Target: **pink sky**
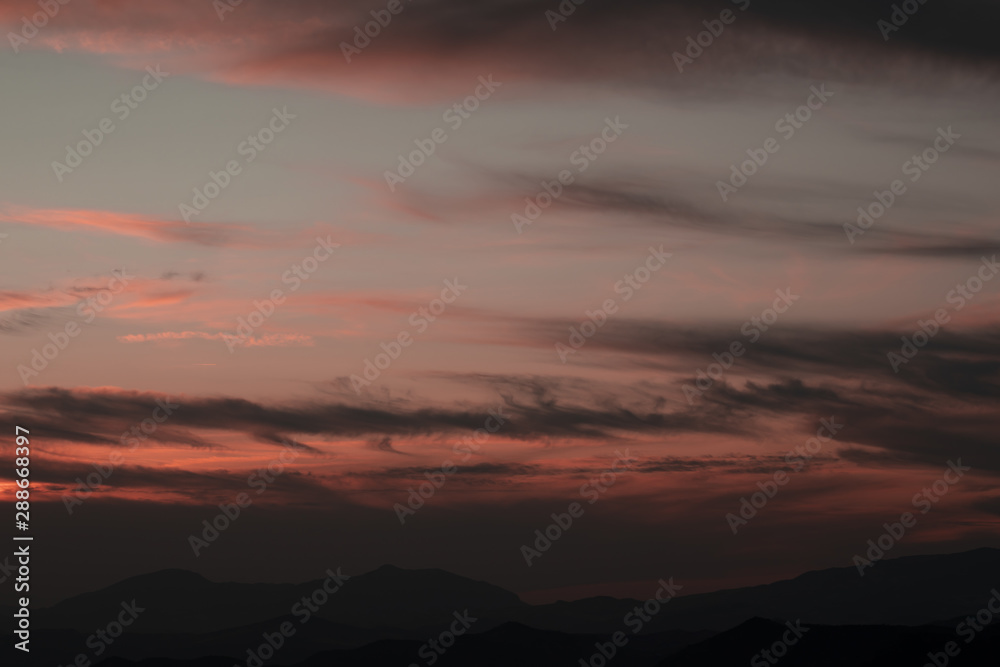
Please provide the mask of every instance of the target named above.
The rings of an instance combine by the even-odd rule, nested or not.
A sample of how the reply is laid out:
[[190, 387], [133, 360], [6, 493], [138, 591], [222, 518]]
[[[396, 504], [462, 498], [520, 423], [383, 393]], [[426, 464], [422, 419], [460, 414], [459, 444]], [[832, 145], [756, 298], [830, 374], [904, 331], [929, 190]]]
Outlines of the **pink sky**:
[[[927, 42], [919, 30], [889, 43], [836, 19], [824, 28], [792, 9], [787, 24], [750, 9], [681, 73], [671, 55], [715, 13], [674, 5], [583, 6], [554, 30], [536, 6], [409, 4], [348, 63], [341, 46], [379, 3], [245, 3], [220, 17], [208, 2], [135, 3], [72, 0], [31, 37], [0, 52], [4, 82], [0, 210], [0, 421], [34, 431], [33, 482], [57, 542], [110, 522], [110, 545], [142, 534], [149, 544], [96, 571], [84, 585], [68, 582], [100, 557], [64, 564], [63, 593], [165, 566], [252, 580], [291, 579], [304, 561], [440, 567], [508, 586], [534, 600], [595, 594], [638, 595], [662, 575], [690, 581], [691, 591], [762, 582], [816, 568], [842, 566], [958, 458], [973, 468], [900, 545], [898, 555], [998, 545], [997, 297], [996, 64], [961, 45]], [[254, 519], [195, 559], [186, 538], [215, 507], [246, 489], [248, 475], [274, 461], [286, 440], [309, 445], [256, 503]], [[550, 553], [527, 568], [518, 551], [626, 448], [637, 460]], [[725, 519], [831, 416], [846, 426], [737, 536]], [[459, 470], [402, 526], [393, 507], [449, 460]], [[724, 201], [717, 187], [771, 136], [781, 145]], [[907, 187], [869, 229], [852, 239], [846, 228], [899, 179]], [[118, 452], [124, 459], [81, 506], [65, 507], [75, 486]], [[891, 356], [939, 311], [947, 317], [916, 355], [894, 370]], [[454, 449], [498, 408], [510, 418], [463, 461]], [[133, 449], [121, 436], [151, 417], [159, 399], [181, 406]], [[789, 137], [777, 129], [821, 85], [833, 93]], [[0, 2], [3, 33], [20, 34], [35, 2]], [[269, 534], [292, 546], [234, 566], [241, 549]], [[959, 137], [925, 170], [911, 167], [949, 127]], [[393, 189], [386, 178], [422, 146], [435, 147]], [[343, 542], [316, 536], [304, 516], [340, 527]], [[712, 367], [736, 345], [745, 349], [726, 369]], [[147, 534], [150, 515], [163, 531]]]

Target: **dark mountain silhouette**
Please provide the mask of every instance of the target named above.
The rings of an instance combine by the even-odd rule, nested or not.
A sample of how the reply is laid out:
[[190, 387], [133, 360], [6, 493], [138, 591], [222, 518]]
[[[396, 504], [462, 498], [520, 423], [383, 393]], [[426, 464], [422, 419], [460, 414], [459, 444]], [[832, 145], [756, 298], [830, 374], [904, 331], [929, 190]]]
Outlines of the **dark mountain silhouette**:
[[[880, 561], [861, 577], [853, 567], [817, 571], [768, 585], [674, 598], [635, 635], [625, 619], [642, 601], [602, 597], [532, 606], [502, 588], [435, 569], [408, 570], [387, 566], [350, 578], [306, 619], [299, 601], [323, 589], [324, 579], [297, 584], [217, 583], [191, 572], [169, 570], [137, 576], [33, 612], [35, 633], [32, 659], [65, 666], [80, 652], [96, 658], [86, 644], [86, 637], [118, 616], [122, 603], [134, 601], [143, 609], [137, 621], [100, 657], [107, 665], [139, 663], [148, 667], [179, 664], [246, 665], [247, 650], [257, 648], [285, 622], [295, 629], [269, 665], [426, 664], [419, 652], [426, 642], [448, 628], [457, 612], [467, 611], [476, 620], [435, 665], [562, 664], [578, 666], [580, 658], [587, 660], [618, 631], [629, 640], [614, 656], [615, 665], [746, 664], [785, 633], [784, 621], [799, 621], [810, 630], [782, 659], [782, 665], [869, 664], [890, 665], [906, 657], [919, 667], [929, 651], [939, 651], [954, 638], [956, 623], [985, 607], [994, 589], [1000, 590], [1000, 549], [982, 549], [958, 554], [908, 557]], [[997, 624], [981, 634], [952, 664], [975, 664], [979, 654], [997, 648]], [[867, 663], [845, 651], [854, 646]]]
[[511, 610], [511, 619], [532, 627], [557, 631], [570, 632], [605, 633], [623, 628], [623, 618], [638, 605], [642, 605], [643, 601], [632, 599], [621, 599], [601, 596], [572, 601], [560, 601], [544, 605], [526, 606]]
[[370, 629], [337, 624], [317, 617], [302, 625], [296, 617], [285, 616], [247, 626], [204, 634], [186, 634], [182, 635], [127, 633], [110, 648], [113, 655], [135, 660], [157, 657], [188, 659], [214, 655], [246, 660], [248, 648], [256, 648], [265, 642], [264, 635], [277, 633], [283, 623], [290, 622], [296, 633], [286, 641], [281, 651], [282, 660], [289, 663], [303, 660], [323, 650], [358, 648], [382, 639], [423, 639], [423, 635], [394, 628]]
[[[779, 621], [752, 619], [743, 624], [700, 643], [682, 649], [660, 663], [660, 667], [702, 667], [706, 665], [743, 665], [760, 666], [779, 664], [784, 667], [920, 667], [929, 661], [928, 653], [942, 654], [950, 666], [982, 667], [1000, 664], [1000, 624], [990, 627], [968, 644], [954, 634], [954, 629], [935, 626], [837, 626], [803, 625], [807, 630], [798, 641], [768, 658], [761, 651], [772, 650], [774, 643], [782, 640], [789, 627]], [[956, 641], [961, 651], [954, 658], [943, 654], [944, 648], [949, 641]]]
[[[357, 649], [320, 652], [305, 661], [295, 663], [295, 667], [404, 667], [411, 664], [426, 665], [430, 655], [435, 655], [434, 667], [507, 667], [514, 664], [520, 667], [578, 667], [580, 659], [588, 660], [596, 652], [595, 643], [608, 643], [608, 636], [572, 634], [538, 630], [514, 623], [507, 623], [482, 633], [463, 635], [444, 653], [427, 653], [426, 640], [381, 640]], [[234, 667], [231, 659], [215, 656], [189, 662], [155, 659], [132, 662], [117, 657], [101, 663], [101, 667]], [[614, 664], [623, 667], [655, 667], [664, 654], [649, 651], [645, 646], [626, 646], [615, 653]]]
[[434, 630], [437, 626], [449, 623], [453, 612], [468, 609], [480, 617], [507, 618], [508, 610], [526, 606], [515, 594], [494, 585], [458, 576], [439, 569], [407, 570], [391, 566], [384, 566], [374, 571], [351, 578], [319, 613], [321, 617], [337, 622], [364, 627], [388, 625], [413, 629], [424, 627]]
[[679, 597], [668, 605], [649, 625], [650, 631], [681, 628], [726, 630], [754, 617], [796, 619], [812, 624], [841, 625], [908, 625], [931, 624], [980, 609], [989, 597], [991, 589], [1000, 585], [1000, 550], [985, 548], [956, 554], [905, 557], [880, 561], [860, 575], [855, 567], [847, 567], [808, 572], [793, 579], [760, 586]]
[[[604, 664], [620, 667], [761, 667], [778, 664], [782, 667], [918, 667], [929, 662], [928, 652], [937, 654], [941, 661], [945, 644], [957, 638], [947, 629], [936, 626], [808, 626], [800, 641], [778, 656], [772, 653], [769, 660], [761, 651], [772, 648], [788, 628], [783, 622], [760, 619], [752, 619], [737, 627], [703, 641], [657, 654], [631, 643], [617, 650]], [[511, 623], [481, 633], [461, 637], [432, 663], [437, 667], [576, 667], [589, 662], [598, 642], [607, 645], [607, 636], [577, 635], [538, 630]], [[381, 640], [360, 648], [320, 652], [303, 661], [272, 663], [308, 667], [394, 667], [429, 664], [420, 654], [423, 641]], [[948, 658], [948, 667], [995, 667], [1000, 653], [1000, 624], [986, 629], [969, 644], [959, 641], [960, 654]], [[213, 656], [189, 661], [151, 659], [133, 662], [118, 657], [98, 663], [102, 667], [234, 667], [232, 658]]]
[[[649, 632], [672, 630], [726, 630], [755, 617], [797, 619], [810, 624], [919, 625], [956, 617], [981, 608], [993, 587], [1000, 586], [1000, 549], [980, 549], [957, 554], [907, 557], [880, 561], [862, 577], [853, 566], [809, 572], [795, 578], [766, 585], [679, 597], [671, 601], [642, 631]], [[478, 632], [509, 621], [553, 631], [606, 633], [621, 629], [624, 616], [642, 601], [601, 597], [539, 605], [524, 604], [516, 595], [501, 588], [436, 569], [408, 570], [387, 566], [351, 578], [319, 608], [315, 615], [336, 624], [359, 628], [396, 628], [402, 631], [432, 629], [448, 622], [453, 611], [468, 609], [479, 618]], [[249, 584], [212, 582], [196, 574], [175, 569], [130, 578], [96, 592], [79, 595], [37, 612], [38, 626], [91, 632], [94, 618], [114, 619], [122, 601], [136, 600], [145, 609], [132, 630], [147, 633], [206, 633], [247, 626], [292, 614], [296, 602], [322, 588], [323, 579], [299, 584]]]
[[146, 632], [184, 633], [189, 632], [203, 633], [251, 624], [255, 622], [288, 614], [290, 603], [304, 585], [220, 583], [212, 582], [198, 574], [181, 570], [164, 570], [158, 572], [132, 577], [97, 591], [76, 596], [37, 612], [37, 623], [43, 627], [71, 628], [89, 634], [94, 630], [95, 619], [114, 620], [121, 610], [121, 603], [135, 601], [143, 610], [131, 629]]
[[[94, 618], [114, 619], [123, 601], [135, 600], [144, 609], [132, 629], [147, 633], [202, 633], [246, 626], [269, 619], [295, 614], [296, 605], [323, 588], [324, 579], [297, 584], [249, 584], [212, 582], [197, 574], [178, 570], [166, 570], [130, 578], [98, 591], [79, 595], [37, 612], [39, 626], [77, 629], [82, 632], [92, 632]], [[524, 605], [516, 595], [496, 586], [454, 575], [439, 569], [405, 570], [389, 565], [368, 573], [350, 577], [336, 593], [331, 594], [315, 615], [333, 622], [363, 628], [394, 627], [406, 629], [434, 626], [447, 621], [455, 610], [470, 609], [481, 612], [509, 609]]]

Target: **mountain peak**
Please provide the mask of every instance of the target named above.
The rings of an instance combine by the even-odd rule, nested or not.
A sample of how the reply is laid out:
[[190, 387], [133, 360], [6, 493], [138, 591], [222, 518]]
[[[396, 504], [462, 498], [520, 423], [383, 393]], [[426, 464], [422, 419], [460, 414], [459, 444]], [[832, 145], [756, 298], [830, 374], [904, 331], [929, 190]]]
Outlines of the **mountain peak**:
[[148, 573], [136, 575], [123, 581], [127, 581], [141, 579], [146, 579], [177, 582], [181, 581], [196, 582], [200, 583], [210, 581], [202, 575], [192, 571], [178, 568], [169, 568]]
[[383, 564], [374, 570], [370, 571], [373, 573], [393, 574], [407, 571], [399, 567], [392, 564]]

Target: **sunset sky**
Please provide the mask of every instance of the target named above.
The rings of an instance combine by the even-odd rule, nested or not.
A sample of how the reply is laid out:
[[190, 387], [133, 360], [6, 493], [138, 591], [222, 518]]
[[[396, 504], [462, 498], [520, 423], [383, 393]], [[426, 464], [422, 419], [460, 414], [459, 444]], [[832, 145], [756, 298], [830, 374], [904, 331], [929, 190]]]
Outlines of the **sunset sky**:
[[[646, 597], [660, 577], [673, 577], [693, 592], [771, 581], [814, 569], [846, 566], [956, 460], [971, 468], [892, 550], [891, 556], [1000, 546], [1000, 277], [1000, 188], [1000, 48], [994, 36], [1000, 10], [983, 2], [926, 3], [895, 30], [885, 29], [892, 3], [842, 2], [816, 7], [780, 0], [703, 3], [590, 0], [563, 16], [556, 0], [316, 2], [69, 1], [32, 33], [38, 3], [0, 0], [0, 65], [0, 418], [4, 456], [13, 457], [14, 425], [31, 430], [34, 531], [46, 602], [164, 567], [191, 569], [217, 580], [305, 581], [332, 567], [360, 573], [382, 565], [435, 567], [502, 585], [535, 602], [600, 594]], [[242, 492], [254, 499], [237, 521], [196, 557], [188, 538]], [[586, 512], [529, 567], [520, 550], [575, 500]], [[790, 480], [736, 535], [725, 518], [781, 469]], [[394, 505], [451, 462], [459, 469], [402, 526]], [[844, 427], [798, 472], [785, 457], [831, 419]], [[592, 505], [580, 491], [626, 451], [635, 461]], [[302, 446], [260, 494], [247, 478], [278, 459], [290, 441]], [[112, 472], [81, 504], [68, 501], [96, 464]], [[124, 436], [153, 416], [158, 403], [177, 406], [140, 441]], [[742, 352], [724, 372], [709, 367], [736, 345]], [[476, 451], [454, 447], [490, 424]], [[893, 201], [862, 230], [857, 209], [878, 210]], [[919, 352], [899, 361], [923, 321]], [[12, 491], [11, 465], [4, 464], [0, 484]]]

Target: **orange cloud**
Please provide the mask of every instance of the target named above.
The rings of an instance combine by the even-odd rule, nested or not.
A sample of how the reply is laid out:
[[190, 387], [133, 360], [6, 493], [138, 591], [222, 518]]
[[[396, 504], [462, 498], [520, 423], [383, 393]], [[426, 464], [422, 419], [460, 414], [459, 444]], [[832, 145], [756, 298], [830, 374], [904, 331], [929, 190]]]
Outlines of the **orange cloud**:
[[[234, 338], [233, 334], [220, 332], [214, 333], [191, 331], [181, 332], [163, 332], [151, 334], [135, 334], [118, 336], [117, 341], [125, 343], [158, 342], [193, 339], [216, 340], [223, 341]], [[314, 340], [312, 336], [299, 334], [268, 334], [261, 336], [253, 336], [240, 340], [239, 345], [247, 347], [279, 347], [302, 346], [314, 346]]]
[[161, 242], [179, 243], [194, 243], [210, 246], [241, 247], [256, 247], [265, 245], [264, 235], [251, 227], [216, 223], [188, 223], [133, 214], [81, 209], [38, 209], [16, 206], [9, 206], [0, 211], [0, 221], [17, 224], [30, 225], [73, 231], [83, 229], [134, 237]]
[[36, 308], [49, 308], [71, 306], [79, 302], [79, 297], [68, 293], [51, 291], [41, 292], [11, 291], [0, 291], [0, 312]]

